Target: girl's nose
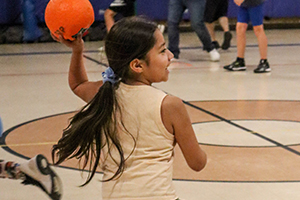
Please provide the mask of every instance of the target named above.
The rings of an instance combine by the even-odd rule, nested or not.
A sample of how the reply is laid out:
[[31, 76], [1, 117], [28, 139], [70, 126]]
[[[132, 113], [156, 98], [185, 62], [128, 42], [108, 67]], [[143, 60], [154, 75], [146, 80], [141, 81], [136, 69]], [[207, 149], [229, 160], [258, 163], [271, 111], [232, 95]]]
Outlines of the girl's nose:
[[173, 57], [174, 59], [174, 54], [168, 49], [167, 48], [168, 53], [168, 57], [170, 61]]

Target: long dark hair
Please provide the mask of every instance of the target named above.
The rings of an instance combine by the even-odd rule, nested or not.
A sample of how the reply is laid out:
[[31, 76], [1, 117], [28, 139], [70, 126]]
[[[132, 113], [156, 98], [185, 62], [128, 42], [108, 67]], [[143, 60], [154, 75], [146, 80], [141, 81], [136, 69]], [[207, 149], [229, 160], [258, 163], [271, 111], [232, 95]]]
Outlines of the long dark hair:
[[[119, 177], [125, 169], [125, 160], [122, 145], [118, 139], [116, 111], [120, 112], [119, 105], [116, 96], [116, 90], [119, 86], [119, 82], [113, 84], [107, 80], [100, 88], [98, 92], [93, 99], [82, 108], [79, 112], [74, 115], [66, 129], [64, 129], [62, 137], [57, 144], [53, 146], [52, 153], [52, 159], [55, 164], [59, 164], [68, 159], [74, 158], [79, 159], [79, 162], [83, 161], [81, 168], [83, 171], [88, 165], [89, 173], [86, 181], [82, 186], [88, 184], [94, 176], [100, 161], [101, 149], [106, 145], [110, 146], [114, 145], [119, 152], [120, 160], [118, 169], [112, 177], [103, 181], [108, 181]], [[154, 33], [157, 28], [157, 24], [143, 17], [132, 17], [125, 18], [115, 23], [107, 35], [105, 41], [105, 49], [110, 67], [112, 68], [119, 81], [124, 81], [130, 78], [130, 69], [129, 64], [135, 58], [147, 60], [147, 54], [153, 47], [156, 41], [154, 35]]]

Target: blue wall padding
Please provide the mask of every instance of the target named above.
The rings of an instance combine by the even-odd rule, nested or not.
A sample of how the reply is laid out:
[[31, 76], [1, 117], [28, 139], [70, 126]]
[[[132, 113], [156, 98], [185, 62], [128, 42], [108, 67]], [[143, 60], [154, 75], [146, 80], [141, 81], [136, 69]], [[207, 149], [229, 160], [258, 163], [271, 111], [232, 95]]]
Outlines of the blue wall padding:
[[20, 18], [21, 12], [21, 0], [0, 0], [0, 24], [10, 24], [19, 23], [21, 22]]
[[167, 15], [168, 15], [167, 11], [168, 5], [168, 0], [136, 0], [136, 6], [137, 14], [140, 15], [145, 15], [152, 19], [159, 20], [163, 20], [167, 19]]
[[277, 18], [286, 17], [299, 17], [300, 15], [300, 1], [298, 0], [271, 0], [272, 3], [269, 9], [270, 9], [270, 16], [273, 17], [279, 17]]
[[[300, 17], [300, 0], [266, 0], [264, 7], [265, 15], [273, 18], [294, 17]], [[136, 7], [138, 15], [145, 15], [154, 20], [166, 20], [168, 12], [168, 0], [136, 0]], [[22, 2], [27, 0], [0, 0], [0, 24], [12, 24], [20, 21], [18, 17], [22, 10]], [[113, 0], [90, 0], [94, 8], [95, 16], [95, 21], [103, 21], [104, 19], [103, 15], [105, 10], [110, 4]], [[35, 7], [35, 11], [34, 12], [38, 21], [40, 22], [44, 22], [44, 11], [47, 4], [50, 0], [31, 0]], [[237, 7], [234, 3], [233, 0], [229, 0], [229, 4], [228, 15], [229, 18], [235, 18], [237, 13]], [[183, 18], [185, 19], [189, 18], [189, 14], [185, 13]]]

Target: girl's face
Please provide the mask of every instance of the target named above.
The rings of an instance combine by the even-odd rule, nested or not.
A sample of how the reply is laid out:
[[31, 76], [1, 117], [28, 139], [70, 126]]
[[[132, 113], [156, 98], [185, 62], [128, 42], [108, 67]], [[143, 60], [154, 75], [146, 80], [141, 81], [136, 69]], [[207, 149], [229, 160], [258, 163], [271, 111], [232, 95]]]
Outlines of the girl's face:
[[155, 82], [160, 82], [169, 80], [168, 79], [169, 73], [168, 69], [167, 69], [171, 62], [171, 59], [174, 57], [172, 53], [166, 48], [166, 44], [163, 36], [161, 32], [157, 29], [154, 33], [154, 37], [156, 38], [156, 42], [154, 46], [147, 54], [147, 61], [143, 62], [142, 67], [143, 71], [142, 69], [141, 77], [140, 81], [144, 83], [145, 84], [150, 85]]

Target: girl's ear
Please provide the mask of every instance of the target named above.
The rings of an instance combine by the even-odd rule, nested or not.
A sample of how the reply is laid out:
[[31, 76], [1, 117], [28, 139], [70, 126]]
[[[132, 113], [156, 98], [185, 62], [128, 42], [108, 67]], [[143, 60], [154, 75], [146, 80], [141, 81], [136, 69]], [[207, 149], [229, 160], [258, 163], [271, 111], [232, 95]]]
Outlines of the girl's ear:
[[130, 62], [130, 67], [133, 72], [138, 73], [142, 73], [143, 70], [142, 65], [143, 62], [140, 60], [136, 58], [137, 59], [135, 59]]

